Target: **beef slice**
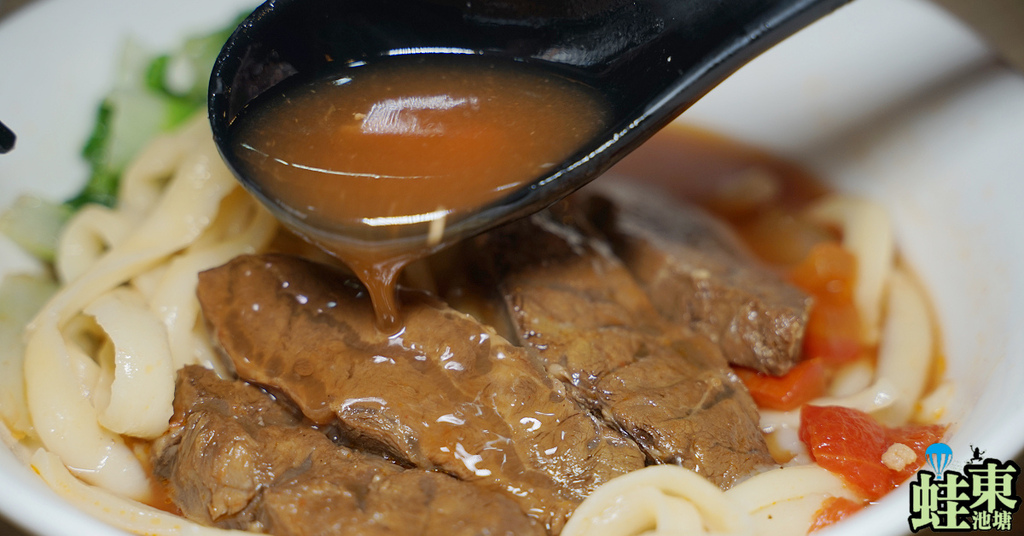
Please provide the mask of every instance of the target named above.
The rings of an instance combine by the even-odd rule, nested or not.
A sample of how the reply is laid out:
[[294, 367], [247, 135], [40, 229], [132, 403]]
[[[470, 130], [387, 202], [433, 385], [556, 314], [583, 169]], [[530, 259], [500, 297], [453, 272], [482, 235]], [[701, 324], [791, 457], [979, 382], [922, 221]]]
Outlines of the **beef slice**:
[[717, 343], [729, 362], [774, 375], [783, 375], [799, 361], [804, 333], [812, 298], [753, 257], [727, 225], [696, 206], [670, 199], [655, 189], [621, 181], [604, 181], [593, 185], [577, 197], [590, 219], [608, 238], [615, 252], [646, 292], [655, 308], [666, 318], [685, 326]]
[[245, 382], [222, 380], [210, 371], [194, 365], [180, 370], [177, 382], [173, 415], [169, 431], [157, 441], [154, 453], [156, 475], [168, 484], [173, 501], [187, 518], [209, 525], [284, 535], [416, 535], [543, 534], [541, 527], [505, 495], [481, 489], [441, 473], [405, 468], [378, 456], [340, 446], [267, 393]]
[[379, 330], [363, 286], [330, 268], [291, 256], [244, 256], [200, 275], [199, 296], [205, 315], [240, 376], [289, 397], [312, 422], [337, 425], [349, 441], [412, 466], [439, 471], [508, 495], [550, 530], [556, 533], [575, 507], [602, 482], [644, 466], [645, 456], [633, 441], [616, 432], [569, 398], [562, 383], [551, 380], [524, 349], [515, 347], [473, 319], [424, 294], [407, 292], [400, 295], [403, 328], [394, 335]]
[[689, 468], [724, 488], [772, 463], [759, 424], [759, 414], [746, 388], [732, 372], [717, 346], [705, 338], [665, 320], [627, 269], [613, 256], [605, 243], [561, 221], [551, 212], [544, 212], [476, 239], [480, 254], [491, 261], [522, 343], [535, 351], [549, 372], [563, 380], [578, 400], [600, 412], [610, 422], [636, 441], [652, 460], [661, 463], [674, 463]]

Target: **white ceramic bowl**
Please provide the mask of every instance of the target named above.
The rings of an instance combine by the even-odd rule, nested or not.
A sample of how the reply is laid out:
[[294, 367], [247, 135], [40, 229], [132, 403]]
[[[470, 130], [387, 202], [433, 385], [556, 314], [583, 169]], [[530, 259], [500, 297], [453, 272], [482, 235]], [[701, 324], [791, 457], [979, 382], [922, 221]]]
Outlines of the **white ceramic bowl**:
[[[1018, 206], [1024, 196], [1024, 78], [999, 65], [979, 40], [943, 11], [921, 0], [857, 0], [755, 60], [683, 115], [685, 119], [806, 164], [838, 189], [869, 196], [882, 202], [892, 214], [902, 253], [923, 279], [938, 310], [950, 376], [957, 379], [956, 394], [949, 407], [952, 436], [948, 441], [962, 464], [972, 443], [998, 459], [1012, 459], [1024, 445], [1024, 257], [1024, 211]], [[219, 27], [251, 0], [103, 1], [48, 0], [32, 6], [0, 24], [0, 118], [20, 135], [16, 151], [0, 157], [0, 208], [9, 205], [17, 194], [28, 191], [61, 200], [78, 188], [87, 171], [77, 154], [88, 132], [99, 98], [109, 87], [119, 43], [131, 33], [158, 51], [173, 46], [185, 32]], [[0, 447], [0, 514], [33, 531], [50, 535], [111, 534], [117, 532], [66, 505], [5, 449]], [[831, 534], [906, 534], [909, 499], [905, 487], [831, 530]], [[0, 273], [34, 268], [33, 262], [6, 241], [0, 239]]]

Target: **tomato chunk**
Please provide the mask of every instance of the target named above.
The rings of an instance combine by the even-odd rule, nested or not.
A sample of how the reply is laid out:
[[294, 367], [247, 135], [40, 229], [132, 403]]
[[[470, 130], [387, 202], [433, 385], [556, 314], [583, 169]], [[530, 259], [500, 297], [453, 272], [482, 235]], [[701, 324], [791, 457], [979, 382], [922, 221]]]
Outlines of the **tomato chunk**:
[[829, 241], [814, 245], [806, 258], [793, 268], [790, 275], [793, 282], [807, 292], [825, 301], [847, 302], [852, 301], [853, 287], [856, 280], [856, 257], [837, 242]]
[[836, 242], [824, 242], [814, 246], [806, 258], [790, 272], [790, 277], [794, 283], [814, 297], [814, 304], [810, 310], [803, 343], [803, 359], [822, 358], [831, 366], [847, 363], [859, 357], [865, 349], [860, 339], [861, 331], [860, 319], [853, 298], [853, 288], [856, 278], [856, 258]]
[[837, 304], [826, 302], [816, 302], [810, 311], [802, 348], [804, 359], [821, 358], [834, 367], [857, 359], [865, 349], [860, 340], [861, 329], [859, 316], [853, 303]]
[[[943, 425], [910, 425], [894, 428], [884, 427], [868, 414], [855, 409], [835, 406], [814, 406], [806, 405], [801, 410], [800, 438], [808, 448], [814, 460], [822, 467], [838, 475], [849, 485], [860, 491], [869, 500], [877, 500], [896, 487], [921, 467], [926, 461], [925, 451], [929, 445], [941, 439], [947, 427]], [[894, 443], [903, 443], [912, 449], [916, 455], [916, 460], [899, 471], [891, 469], [882, 463], [882, 456]]]
[[809, 533], [819, 530], [842, 520], [863, 508], [866, 503], [854, 501], [844, 497], [829, 497], [823, 504], [822, 508], [816, 512], [815, 517], [807, 533]]
[[747, 387], [757, 405], [762, 408], [783, 411], [793, 410], [810, 401], [823, 395], [827, 386], [826, 368], [821, 358], [802, 361], [780, 378], [738, 366], [734, 370]]

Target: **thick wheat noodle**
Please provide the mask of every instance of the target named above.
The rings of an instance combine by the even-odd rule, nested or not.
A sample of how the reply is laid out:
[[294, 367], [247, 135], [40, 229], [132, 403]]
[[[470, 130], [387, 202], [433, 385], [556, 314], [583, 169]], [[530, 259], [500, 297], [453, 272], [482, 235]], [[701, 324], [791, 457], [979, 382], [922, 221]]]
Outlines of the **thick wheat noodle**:
[[112, 363], [101, 357], [101, 369], [113, 371], [109, 376], [110, 383], [96, 384], [94, 388], [110, 396], [104, 396], [104, 403], [100, 404], [94, 399], [93, 403], [99, 413], [98, 421], [106, 429], [120, 434], [153, 440], [166, 430], [171, 416], [174, 393], [174, 369], [167, 340], [167, 334], [159, 320], [149, 309], [140, 293], [127, 287], [119, 287], [99, 297], [84, 310], [87, 315], [93, 316], [113, 345]]
[[149, 143], [140, 155], [130, 163], [122, 177], [118, 195], [118, 210], [137, 219], [143, 219], [150, 209], [157, 204], [164, 192], [168, 178], [181, 169], [183, 164], [196, 144], [202, 141], [197, 136], [206, 135], [204, 125], [197, 119], [187, 126], [184, 133], [159, 137]]
[[[28, 408], [36, 432], [47, 449], [55, 454], [83, 480], [127, 497], [145, 498], [149, 491], [146, 472], [120, 435], [102, 426], [94, 399], [109, 399], [109, 394], [94, 396], [99, 385], [86, 383], [75, 373], [71, 351], [61, 331], [90, 304], [102, 296], [182, 250], [199, 237], [215, 218], [224, 197], [238, 186], [222, 163], [211, 140], [206, 122], [200, 118], [183, 130], [152, 145], [140, 157], [140, 168], [149, 160], [167, 160], [162, 154], [169, 151], [179, 158], [178, 167], [156, 166], [172, 175], [158, 200], [143, 211], [147, 214], [122, 241], [118, 242], [58, 292], [43, 308], [27, 329], [25, 360], [26, 396]], [[142, 211], [143, 196], [138, 195], [136, 210]], [[166, 414], [166, 408], [151, 408], [155, 413]], [[146, 389], [137, 385], [132, 391]], [[155, 431], [147, 428], [146, 436]], [[62, 247], [74, 246], [65, 242]]]
[[687, 469], [673, 465], [655, 465], [618, 477], [602, 485], [580, 505], [563, 530], [562, 536], [617, 536], [647, 534], [670, 535], [745, 535], [751, 532], [749, 517], [738, 514], [734, 503], [716, 486], [706, 479]]
[[839, 497], [855, 498], [856, 494], [847, 488], [840, 478], [816, 464], [809, 464], [798, 466], [777, 468], [754, 476], [738, 484], [725, 493], [739, 503], [743, 510], [752, 513], [772, 506], [782, 501], [821, 494]]
[[904, 269], [897, 267], [890, 278], [887, 305], [887, 317], [879, 349], [877, 369], [877, 376], [892, 381], [895, 387], [894, 401], [891, 406], [876, 414], [880, 421], [889, 425], [903, 424], [913, 415], [916, 404], [923, 393], [930, 370], [934, 341], [934, 337], [926, 298], [913, 279]]
[[[216, 235], [221, 241], [207, 241], [202, 238], [169, 263], [159, 280], [150, 299], [151, 310], [159, 316], [166, 327], [175, 370], [189, 364], [197, 363], [197, 352], [203, 355], [202, 348], [195, 348], [196, 340], [194, 333], [197, 323], [201, 322], [201, 312], [195, 293], [199, 271], [221, 265], [241, 254], [251, 254], [264, 249], [272, 239], [277, 229], [277, 223], [269, 213], [254, 203], [248, 195], [239, 190], [224, 200], [225, 204], [234, 210], [227, 211], [234, 218], [220, 218], [205, 236]], [[208, 359], [198, 363], [210, 368], [223, 369], [217, 360]]]
[[124, 498], [109, 491], [91, 486], [80, 481], [67, 470], [56, 455], [40, 449], [31, 458], [32, 467], [48, 485], [62, 497], [83, 511], [111, 525], [132, 533], [159, 536], [216, 536], [247, 535], [251, 533], [202, 526], [186, 519]]
[[119, 203], [116, 210], [98, 205], [88, 205], [79, 210], [65, 226], [59, 241], [55, 263], [61, 283], [68, 284], [93, 266], [108, 250], [121, 242], [156, 203], [162, 195], [168, 179], [178, 171], [187, 153], [195, 142], [194, 135], [201, 131], [201, 125], [192, 124], [187, 131], [176, 135], [157, 138], [129, 165], [122, 177], [119, 192]]
[[122, 241], [132, 227], [125, 215], [99, 205], [88, 205], [77, 212], [65, 226], [62, 232], [55, 260], [55, 266], [59, 281], [63, 284], [67, 284], [82, 275], [107, 251], [116, 244]]
[[672, 536], [769, 534], [776, 535], [804, 535], [824, 500], [829, 497], [857, 498], [856, 494], [847, 488], [839, 478], [814, 464], [795, 467], [779, 468], [754, 476], [724, 492], [693, 472], [674, 465], [652, 466], [614, 479], [597, 490], [580, 506], [563, 531], [562, 536], [621, 536], [644, 535]]
[[727, 491], [726, 495], [736, 503], [738, 512], [745, 512], [750, 516], [754, 536], [805, 536], [825, 500], [831, 497], [840, 497], [859, 501], [857, 494], [848, 488], [839, 477], [811, 462], [805, 465], [782, 467], [754, 476]]

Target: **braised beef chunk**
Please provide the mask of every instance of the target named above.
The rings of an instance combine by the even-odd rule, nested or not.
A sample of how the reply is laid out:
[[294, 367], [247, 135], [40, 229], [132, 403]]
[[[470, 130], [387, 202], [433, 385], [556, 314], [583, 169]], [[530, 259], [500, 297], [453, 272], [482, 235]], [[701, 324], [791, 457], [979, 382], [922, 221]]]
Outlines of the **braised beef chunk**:
[[476, 239], [484, 257], [491, 258], [522, 342], [535, 350], [545, 363], [548, 371], [566, 381], [575, 397], [599, 411], [640, 445], [651, 458], [660, 462], [682, 464], [726, 489], [742, 476], [772, 462], [758, 424], [758, 413], [747, 390], [731, 372], [718, 349], [704, 337], [694, 336], [664, 320], [629, 273], [610, 253], [606, 245], [543, 213]]
[[625, 182], [600, 182], [585, 197], [590, 219], [609, 237], [615, 252], [642, 286], [659, 312], [672, 321], [681, 323], [716, 342], [729, 362], [775, 375], [783, 375], [798, 361], [811, 300], [807, 295], [755, 260], [726, 225], [696, 207], [668, 199], [656, 190]]
[[318, 423], [335, 423], [349, 440], [421, 468], [439, 470], [488, 489], [508, 493], [526, 512], [557, 532], [577, 504], [600, 484], [616, 476], [643, 466], [645, 457], [636, 444], [606, 426], [567, 397], [560, 382], [550, 380], [524, 349], [513, 346], [487, 327], [423, 294], [406, 292], [400, 296], [404, 328], [391, 337], [376, 328], [371, 305], [362, 287], [327, 267], [290, 257], [268, 255], [242, 257], [200, 275], [199, 296], [205, 315], [240, 376], [287, 395], [308, 418]]
[[284, 535], [424, 535], [539, 534], [543, 532], [535, 522], [522, 513], [518, 505], [501, 494], [484, 490], [439, 473], [404, 468], [380, 457], [336, 445], [326, 435], [309, 426], [266, 393], [244, 382], [222, 380], [206, 369], [190, 366], [179, 372], [171, 428], [155, 445], [155, 473], [169, 483], [173, 500], [187, 518], [207, 524]]

